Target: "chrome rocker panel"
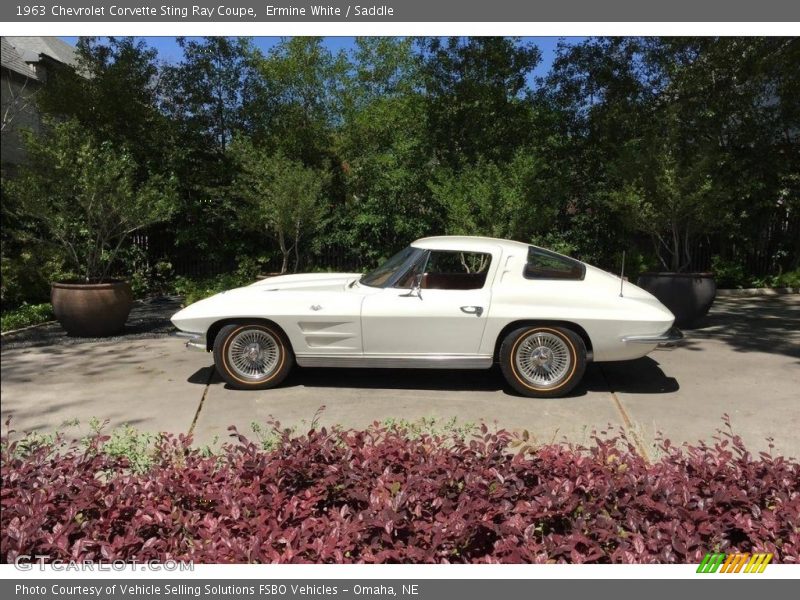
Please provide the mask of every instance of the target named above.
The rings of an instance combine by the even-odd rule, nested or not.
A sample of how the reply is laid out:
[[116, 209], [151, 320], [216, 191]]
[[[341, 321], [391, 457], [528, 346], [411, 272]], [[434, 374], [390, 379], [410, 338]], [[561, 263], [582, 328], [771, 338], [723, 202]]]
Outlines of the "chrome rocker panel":
[[[301, 367], [324, 368], [397, 368], [420, 369], [489, 369], [493, 364], [493, 358], [489, 356], [459, 355], [403, 356], [379, 355], [366, 356], [362, 355], [296, 355], [296, 363]], [[207, 352], [205, 336], [201, 334], [182, 332], [176, 332], [172, 336], [186, 339], [185, 346], [188, 350]]]
[[337, 355], [333, 356], [309, 355], [296, 355], [296, 363], [302, 367], [351, 368], [397, 368], [420, 369], [489, 369], [493, 363], [493, 356], [455, 355], [406, 356], [376, 355]]
[[683, 333], [677, 327], [672, 327], [665, 333], [657, 336], [647, 335], [638, 335], [626, 336], [621, 338], [623, 342], [647, 344], [656, 344], [661, 347], [669, 347], [674, 346], [684, 339]]

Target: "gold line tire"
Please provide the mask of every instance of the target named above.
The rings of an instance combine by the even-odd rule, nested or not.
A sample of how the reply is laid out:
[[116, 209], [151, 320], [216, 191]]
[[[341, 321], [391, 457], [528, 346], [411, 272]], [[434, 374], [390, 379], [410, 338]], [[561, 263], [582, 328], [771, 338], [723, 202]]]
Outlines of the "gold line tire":
[[253, 322], [226, 325], [219, 332], [214, 340], [213, 351], [215, 366], [217, 371], [224, 381], [234, 388], [246, 390], [260, 390], [274, 388], [282, 383], [294, 364], [294, 356], [289, 343], [282, 331], [273, 325]]
[[507, 381], [512, 388], [523, 396], [541, 398], [561, 397], [567, 395], [582, 380], [586, 367], [586, 349], [582, 338], [575, 332], [564, 327], [545, 325], [534, 325], [519, 328], [509, 333], [502, 342], [499, 355], [501, 369]]

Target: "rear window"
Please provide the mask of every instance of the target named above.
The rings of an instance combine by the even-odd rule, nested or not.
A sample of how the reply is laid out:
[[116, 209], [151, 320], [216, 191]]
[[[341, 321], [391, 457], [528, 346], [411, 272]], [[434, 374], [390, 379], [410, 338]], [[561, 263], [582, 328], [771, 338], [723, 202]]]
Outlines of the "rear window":
[[585, 277], [585, 266], [579, 261], [539, 248], [531, 246], [528, 252], [527, 263], [524, 270], [524, 277], [528, 279], [548, 279], [581, 280]]

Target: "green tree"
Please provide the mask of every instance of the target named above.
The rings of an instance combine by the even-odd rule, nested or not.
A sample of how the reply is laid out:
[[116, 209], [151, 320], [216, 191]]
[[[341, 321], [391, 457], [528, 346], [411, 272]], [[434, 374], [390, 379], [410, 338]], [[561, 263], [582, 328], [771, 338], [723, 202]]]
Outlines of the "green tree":
[[527, 144], [531, 138], [532, 105], [527, 99], [529, 91], [528, 78], [542, 57], [538, 48], [517, 38], [483, 37], [458, 38], [452, 37], [445, 40], [438, 38], [426, 38], [419, 41], [424, 59], [424, 87], [427, 104], [429, 132], [439, 158], [453, 168], [463, 163], [474, 163], [480, 156], [495, 161], [508, 161], [518, 148]]
[[494, 237], [527, 240], [545, 232], [551, 227], [555, 214], [555, 206], [541, 196], [538, 182], [540, 165], [536, 158], [528, 151], [520, 151], [509, 163], [499, 164], [480, 158], [475, 165], [465, 167], [457, 171], [445, 167], [436, 172], [430, 184], [432, 196], [446, 211], [446, 233], [453, 235], [482, 235]]
[[330, 152], [333, 132], [342, 115], [341, 95], [349, 65], [344, 52], [333, 54], [318, 37], [296, 37], [283, 39], [265, 54], [255, 53], [254, 65], [258, 75], [248, 93], [247, 116], [251, 137], [275, 151], [279, 150], [289, 157], [300, 160], [319, 169], [331, 158]]
[[726, 259], [736, 262], [756, 251], [767, 256], [774, 268], [797, 268], [800, 264], [800, 239], [775, 235], [777, 223], [788, 221], [800, 213], [800, 73], [796, 66], [800, 58], [800, 40], [794, 38], [737, 37], [733, 38], [656, 38], [646, 40], [646, 58], [657, 78], [659, 94], [656, 110], [661, 115], [676, 113], [682, 158], [689, 157], [694, 161], [705, 160], [722, 201], [713, 210]]
[[414, 239], [441, 229], [442, 211], [431, 199], [427, 184], [433, 165], [426, 125], [425, 101], [420, 89], [422, 60], [414, 50], [414, 40], [393, 38], [358, 38], [351, 58], [352, 68], [343, 88], [343, 118], [336, 131], [334, 152], [341, 167], [341, 180], [345, 196], [344, 202], [336, 207], [328, 234], [366, 264], [374, 263]]
[[535, 119], [536, 145], [544, 165], [540, 184], [559, 211], [553, 233], [541, 240], [590, 262], [610, 268], [618, 268], [618, 256], [623, 250], [632, 255], [632, 233], [629, 220], [624, 219], [622, 207], [615, 202], [616, 195], [628, 187], [642, 148], [641, 138], [649, 120], [644, 107], [652, 98], [640, 60], [642, 39], [637, 38], [591, 38], [577, 44], [559, 43], [552, 67], [535, 94]]
[[191, 141], [215, 156], [223, 156], [234, 135], [244, 128], [244, 98], [253, 78], [252, 65], [253, 50], [249, 38], [234, 38], [215, 36], [198, 39], [179, 37], [175, 39], [184, 54], [180, 63], [166, 67], [164, 72], [165, 94], [162, 100], [164, 109], [179, 125], [183, 138]]
[[241, 223], [267, 233], [277, 241], [282, 257], [281, 273], [288, 271], [290, 258], [294, 256], [293, 269], [295, 273], [300, 263], [301, 244], [317, 230], [325, 216], [325, 209], [321, 202], [321, 194], [326, 177], [318, 171], [304, 166], [298, 161], [288, 158], [280, 152], [274, 154], [254, 145], [248, 138], [237, 138], [230, 151], [239, 169], [230, 191], [233, 197], [244, 202], [246, 208], [240, 213]]
[[199, 39], [176, 38], [184, 54], [181, 61], [164, 69], [162, 109], [172, 122], [176, 141], [171, 163], [178, 178], [181, 207], [176, 219], [174, 230], [179, 247], [187, 252], [203, 251], [206, 255], [220, 259], [230, 258], [241, 251], [242, 239], [235, 227], [238, 209], [230, 204], [226, 190], [231, 183], [235, 170], [227, 151], [232, 138], [245, 129], [245, 98], [255, 76], [252, 65], [254, 50], [247, 38], [207, 37]]
[[[743, 256], [769, 243], [773, 262], [791, 265], [787, 258], [800, 250], [798, 243], [780, 235], [762, 236], [778, 222], [788, 222], [797, 213], [798, 183], [798, 70], [792, 66], [800, 56], [798, 40], [783, 38], [593, 38], [576, 45], [562, 45], [537, 100], [544, 123], [547, 162], [554, 167], [554, 189], [563, 195], [562, 225], [588, 227], [580, 238], [597, 240], [605, 255], [630, 244], [642, 232], [657, 239], [656, 247], [670, 268], [687, 268], [692, 248], [703, 238], [715, 237], [726, 251]], [[643, 214], [650, 214], [662, 227], [656, 236]], [[656, 217], [668, 207], [681, 213], [665, 220]], [[635, 219], [627, 219], [632, 202], [642, 210]], [[680, 237], [680, 251], [673, 240]]]
[[140, 183], [136, 176], [137, 166], [131, 154], [107, 141], [98, 142], [76, 119], [50, 124], [47, 134], [40, 136], [29, 136], [27, 146], [29, 161], [23, 168], [19, 177], [7, 183], [9, 194], [14, 197], [21, 212], [40, 223], [47, 235], [40, 242], [57, 245], [64, 250], [67, 260], [84, 281], [102, 281], [106, 278], [125, 239], [133, 232], [169, 218], [174, 208], [174, 181], [157, 174]]
[[[158, 108], [161, 80], [155, 50], [132, 38], [107, 38], [81, 37], [76, 46], [77, 66], [53, 62], [47, 64], [47, 83], [39, 88], [35, 97], [40, 113], [51, 119], [76, 121], [98, 144], [105, 143], [117, 148], [123, 147], [135, 166], [134, 178], [139, 185], [156, 172], [169, 179], [172, 143], [171, 122]], [[49, 281], [63, 274], [64, 262], [56, 247], [45, 248], [36, 240], [49, 235], [41, 223], [22, 211], [13, 194], [3, 193], [2, 222], [3, 302], [44, 301], [49, 295]], [[8, 174], [3, 172], [4, 183]], [[49, 165], [42, 172], [51, 170]]]
[[126, 146], [138, 165], [138, 176], [146, 179], [148, 171], [167, 172], [169, 168], [167, 158], [172, 146], [170, 123], [157, 104], [162, 90], [156, 50], [130, 37], [116, 38], [80, 37], [76, 47], [77, 66], [54, 63], [49, 67], [47, 85], [43, 86], [37, 96], [38, 105], [42, 112], [56, 118], [74, 119], [90, 132], [99, 141], [108, 141], [119, 146]]
[[630, 166], [635, 173], [624, 188], [612, 195], [612, 201], [625, 215], [636, 230], [647, 233], [653, 241], [653, 247], [661, 265], [668, 271], [681, 272], [688, 270], [692, 263], [692, 256], [697, 236], [714, 232], [722, 225], [720, 217], [725, 211], [720, 202], [718, 188], [713, 177], [715, 158], [714, 148], [706, 148], [704, 152], [688, 155], [673, 127], [667, 126], [665, 134], [648, 136], [642, 155]]

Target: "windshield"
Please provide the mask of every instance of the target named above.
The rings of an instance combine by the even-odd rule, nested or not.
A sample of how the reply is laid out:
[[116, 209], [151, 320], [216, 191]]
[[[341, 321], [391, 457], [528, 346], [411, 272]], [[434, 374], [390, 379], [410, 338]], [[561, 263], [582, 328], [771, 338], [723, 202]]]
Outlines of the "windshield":
[[396, 281], [407, 269], [423, 251], [423, 250], [409, 246], [397, 253], [377, 268], [363, 276], [359, 281], [362, 284], [373, 287], [391, 287]]

